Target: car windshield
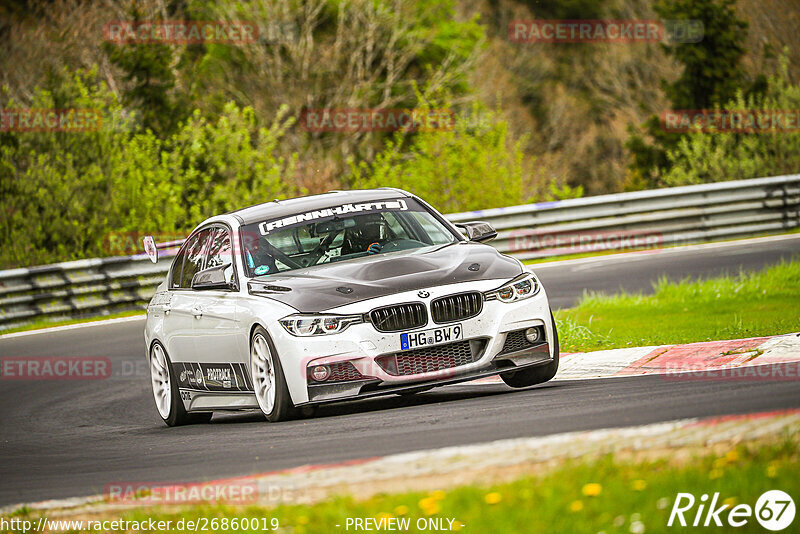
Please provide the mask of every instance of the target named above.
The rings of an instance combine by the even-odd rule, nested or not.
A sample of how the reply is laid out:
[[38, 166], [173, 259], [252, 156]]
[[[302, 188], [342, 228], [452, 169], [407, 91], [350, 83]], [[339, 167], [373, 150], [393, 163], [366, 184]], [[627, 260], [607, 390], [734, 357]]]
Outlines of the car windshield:
[[344, 261], [367, 256], [448, 244], [457, 240], [456, 235], [415, 199], [403, 198], [362, 203], [348, 204], [266, 220], [241, 227], [246, 267], [251, 277], [304, 268], [327, 263]]

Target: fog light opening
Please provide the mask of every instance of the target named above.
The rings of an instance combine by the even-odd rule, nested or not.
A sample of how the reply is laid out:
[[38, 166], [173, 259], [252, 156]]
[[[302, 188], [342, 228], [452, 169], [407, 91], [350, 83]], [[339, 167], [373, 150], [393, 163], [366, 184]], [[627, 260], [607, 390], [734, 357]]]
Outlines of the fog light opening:
[[538, 328], [533, 327], [525, 330], [524, 334], [527, 341], [532, 344], [537, 343], [540, 339], [540, 332]]
[[330, 377], [330, 370], [328, 366], [324, 365], [319, 365], [312, 368], [311, 376], [315, 381], [322, 382], [326, 380]]

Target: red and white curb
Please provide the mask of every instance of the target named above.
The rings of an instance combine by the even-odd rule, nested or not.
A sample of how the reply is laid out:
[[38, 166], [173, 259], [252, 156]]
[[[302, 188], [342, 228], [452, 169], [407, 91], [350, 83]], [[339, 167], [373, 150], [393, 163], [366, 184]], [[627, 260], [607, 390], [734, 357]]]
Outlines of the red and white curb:
[[[744, 339], [604, 350], [581, 353], [562, 353], [558, 372], [553, 380], [567, 380], [623, 377], [641, 375], [666, 375], [673, 376], [683, 373], [699, 372], [708, 378], [752, 378], [800, 380], [800, 332], [778, 336], [749, 338]], [[782, 374], [771, 376], [755, 368], [764, 365], [794, 363], [799, 365], [780, 368]], [[502, 382], [500, 377], [488, 377], [468, 384], [494, 384]]]

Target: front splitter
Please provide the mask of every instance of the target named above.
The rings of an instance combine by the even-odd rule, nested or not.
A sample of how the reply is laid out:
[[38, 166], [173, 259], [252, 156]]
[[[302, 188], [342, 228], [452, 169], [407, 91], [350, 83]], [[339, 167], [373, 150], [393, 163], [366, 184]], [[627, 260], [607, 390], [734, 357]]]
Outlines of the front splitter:
[[[308, 387], [310, 400], [296, 405], [298, 407], [366, 399], [386, 395], [403, 393], [460, 383], [498, 375], [507, 372], [513, 372], [549, 364], [553, 362], [548, 343], [543, 343], [529, 349], [496, 356], [486, 367], [448, 378], [416, 382], [394, 386], [378, 386], [379, 380], [368, 379], [355, 382], [325, 385], [314, 385]], [[513, 364], [504, 366], [497, 365], [501, 362], [508, 362]], [[513, 366], [514, 361], [519, 362]]]

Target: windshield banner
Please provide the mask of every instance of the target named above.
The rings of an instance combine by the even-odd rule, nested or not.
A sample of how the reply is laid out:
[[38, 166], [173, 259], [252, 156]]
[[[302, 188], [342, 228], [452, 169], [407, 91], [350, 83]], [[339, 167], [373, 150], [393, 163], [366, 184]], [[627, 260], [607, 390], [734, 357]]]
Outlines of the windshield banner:
[[391, 200], [352, 204], [346, 204], [339, 206], [303, 213], [271, 221], [266, 221], [259, 224], [259, 230], [262, 235], [267, 235], [272, 231], [292, 226], [303, 222], [316, 220], [322, 218], [369, 212], [394, 210], [401, 211], [405, 211], [409, 209], [404, 199]]

